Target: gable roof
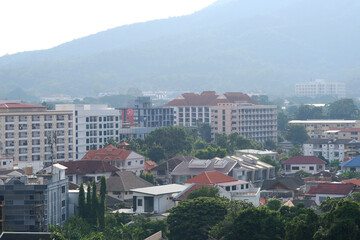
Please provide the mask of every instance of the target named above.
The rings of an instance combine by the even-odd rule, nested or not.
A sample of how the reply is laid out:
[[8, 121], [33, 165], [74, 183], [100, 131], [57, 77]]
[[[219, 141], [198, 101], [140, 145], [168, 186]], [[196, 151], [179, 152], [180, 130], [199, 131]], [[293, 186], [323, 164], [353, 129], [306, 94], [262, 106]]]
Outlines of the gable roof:
[[141, 178], [137, 176], [133, 172], [129, 171], [118, 171], [114, 173], [106, 180], [107, 190], [107, 191], [111, 192], [118, 191], [120, 192], [125, 191], [130, 191], [130, 189], [136, 188], [140, 188], [153, 186], [154, 185]]
[[214, 186], [210, 185], [204, 184], [190, 184], [186, 189], [181, 192], [175, 197], [174, 196], [174, 200], [179, 201], [184, 200], [186, 199], [188, 194], [189, 194], [193, 191], [197, 189], [199, 189], [203, 187], [207, 187], [209, 189]]
[[103, 161], [70, 161], [68, 162], [64, 162], [58, 163], [68, 168], [65, 171], [66, 175], [78, 174], [82, 175], [89, 174], [95, 174], [109, 172], [115, 172], [119, 170], [119, 169]]
[[81, 160], [99, 160], [104, 161], [108, 160], [117, 161], [122, 161], [127, 159], [128, 157], [133, 151], [127, 150], [123, 148], [118, 148], [110, 144], [104, 148], [103, 148], [96, 150], [89, 150]]
[[360, 156], [359, 156], [357, 157], [356, 157], [352, 159], [342, 163], [342, 164], [339, 165], [342, 167], [360, 167]]
[[344, 180], [341, 182], [347, 183], [351, 183], [357, 186], [360, 186], [360, 180], [355, 178], [352, 179]]
[[145, 171], [149, 171], [153, 168], [159, 165], [153, 161], [149, 160], [148, 160], [146, 161], [145, 162]]
[[282, 163], [283, 165], [288, 164], [326, 164], [326, 162], [317, 157], [313, 156], [295, 156], [288, 159]]
[[234, 178], [224, 174], [218, 171], [206, 171], [184, 182], [185, 183], [196, 183], [209, 184], [220, 183], [237, 181], [238, 180]]
[[176, 156], [168, 160], [151, 169], [151, 171], [164, 171], [169, 170], [167, 171], [172, 172], [174, 168], [182, 162], [185, 161], [190, 161], [193, 159], [197, 159], [196, 157], [190, 156]]
[[299, 177], [278, 177], [278, 178], [270, 180], [264, 180], [263, 184], [262, 185], [261, 190], [271, 190], [278, 184], [280, 184], [290, 190], [295, 190], [301, 186], [305, 185], [305, 184], [304, 180]]
[[346, 195], [350, 194], [353, 189], [354, 185], [351, 183], [320, 183], [316, 186], [312, 186], [308, 192], [307, 194], [313, 195], [318, 194], [327, 194], [342, 195]]

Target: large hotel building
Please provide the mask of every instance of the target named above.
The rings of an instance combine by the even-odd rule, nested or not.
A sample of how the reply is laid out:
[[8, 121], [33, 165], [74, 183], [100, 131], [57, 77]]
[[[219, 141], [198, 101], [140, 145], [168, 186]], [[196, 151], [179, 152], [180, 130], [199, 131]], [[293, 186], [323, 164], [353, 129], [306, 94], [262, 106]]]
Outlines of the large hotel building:
[[219, 95], [213, 91], [205, 91], [200, 94], [190, 93], [184, 93], [164, 106], [174, 109], [174, 125], [189, 127], [195, 127], [199, 123], [206, 123], [210, 125], [213, 140], [216, 133], [225, 134], [238, 133], [244, 137], [254, 139], [258, 141], [272, 140], [277, 141], [277, 107], [272, 105], [261, 105], [242, 92], [229, 92]]
[[55, 111], [48, 110], [43, 106], [25, 104], [14, 101], [9, 102], [3, 101], [0, 105], [0, 135], [2, 152], [9, 156], [13, 156], [13, 165], [22, 168], [28, 166], [32, 166], [35, 171], [40, 169], [44, 166], [49, 165], [53, 162], [62, 161], [70, 161], [74, 160], [74, 148], [73, 123], [73, 113], [70, 111]]

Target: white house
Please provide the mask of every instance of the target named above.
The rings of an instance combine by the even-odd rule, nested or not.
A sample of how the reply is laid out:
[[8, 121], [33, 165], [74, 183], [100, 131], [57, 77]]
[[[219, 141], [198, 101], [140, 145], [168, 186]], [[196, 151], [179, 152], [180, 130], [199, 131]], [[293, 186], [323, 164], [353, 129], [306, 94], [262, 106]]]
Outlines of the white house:
[[187, 188], [188, 187], [184, 185], [174, 184], [170, 184], [168, 185], [163, 185], [150, 187], [131, 189], [133, 193], [133, 211], [136, 213], [164, 213], [168, 210], [176, 205], [175, 200], [174, 202], [173, 197]]
[[298, 170], [303, 170], [312, 174], [316, 174], [317, 173], [325, 170], [325, 166], [326, 162], [314, 156], [295, 156], [288, 159], [282, 163], [282, 172], [285, 174], [295, 174]]
[[304, 143], [303, 146], [303, 150], [304, 156], [315, 156], [317, 157], [322, 156], [326, 159], [330, 161], [330, 162], [336, 159], [340, 161], [341, 162], [344, 160], [346, 152], [346, 145], [351, 142], [351, 139], [310, 139]]

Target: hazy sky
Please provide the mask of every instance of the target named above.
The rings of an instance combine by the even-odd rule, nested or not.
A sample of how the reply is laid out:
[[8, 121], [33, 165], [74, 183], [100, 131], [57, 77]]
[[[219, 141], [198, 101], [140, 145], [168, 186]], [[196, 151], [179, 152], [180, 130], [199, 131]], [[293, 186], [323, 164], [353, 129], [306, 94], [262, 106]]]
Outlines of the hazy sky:
[[96, 0], [0, 0], [0, 56], [24, 51], [50, 48], [65, 42], [111, 28], [131, 23], [145, 21], [149, 20], [189, 14], [201, 9], [216, 1], [214, 0]]

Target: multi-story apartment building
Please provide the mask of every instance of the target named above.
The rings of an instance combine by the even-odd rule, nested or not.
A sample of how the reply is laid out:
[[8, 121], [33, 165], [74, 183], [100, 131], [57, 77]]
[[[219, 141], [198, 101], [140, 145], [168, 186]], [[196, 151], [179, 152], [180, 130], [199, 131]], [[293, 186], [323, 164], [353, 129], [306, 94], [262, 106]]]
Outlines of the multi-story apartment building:
[[335, 128], [324, 132], [321, 138], [330, 139], [334, 138], [341, 139], [352, 139], [359, 140], [360, 138], [360, 128], [349, 128], [343, 129], [339, 128]]
[[253, 139], [257, 141], [263, 142], [266, 140], [272, 140], [277, 141], [277, 107], [269, 105], [261, 105], [250, 103], [220, 103], [216, 106], [212, 107], [212, 117], [211, 130], [212, 138], [215, 138], [215, 133], [226, 134], [237, 133], [243, 137]]
[[310, 138], [326, 138], [327, 134], [324, 133], [332, 129], [337, 129], [337, 130], [341, 129], [360, 128], [360, 121], [354, 120], [292, 120], [288, 122], [291, 125], [303, 125], [305, 128]]
[[53, 166], [45, 168], [41, 174], [33, 175], [30, 170], [29, 175], [17, 176], [7, 176], [6, 181], [1, 181], [0, 186], [0, 200], [1, 204], [0, 209], [2, 214], [0, 222], [2, 230], [7, 229], [17, 232], [37, 232], [48, 231], [50, 226], [61, 225], [63, 226], [68, 218], [68, 180], [65, 176], [65, 168], [59, 164], [54, 164]]
[[153, 127], [151, 128], [159, 127], [163, 127], [172, 126], [174, 123], [174, 112], [172, 108], [164, 108], [158, 107], [156, 108], [152, 107], [152, 103], [150, 97], [138, 97], [133, 103], [129, 104], [129, 108], [118, 108], [121, 113], [121, 118], [125, 125], [129, 125], [139, 127]]
[[61, 110], [49, 111], [43, 106], [23, 104], [18, 101], [12, 101], [10, 102], [4, 102], [0, 103], [0, 137], [4, 153], [13, 157], [13, 165], [22, 168], [30, 166], [37, 170], [41, 169], [45, 165], [49, 165], [53, 162], [60, 161], [70, 161], [74, 159], [73, 121], [73, 112]]
[[174, 115], [174, 125], [179, 126], [183, 126], [187, 127], [196, 126], [199, 122], [204, 123], [211, 124], [211, 108], [219, 102], [223, 101], [223, 99], [219, 99], [220, 96], [214, 91], [205, 91], [200, 94], [190, 93], [184, 93], [179, 96], [175, 99], [171, 101], [164, 106], [166, 108], [172, 108]]
[[70, 111], [74, 114], [74, 118], [72, 122], [76, 140], [75, 143], [75, 153], [76, 151], [75, 159], [80, 160], [85, 155], [87, 151], [102, 148], [107, 141], [111, 138], [119, 142], [119, 131], [121, 127], [120, 113], [119, 111], [102, 104], [56, 104], [56, 110]]
[[316, 97], [329, 95], [330, 96], [334, 96], [340, 98], [344, 98], [345, 96], [345, 85], [344, 83], [334, 82], [326, 82], [323, 80], [318, 79], [312, 82], [299, 83], [295, 85], [295, 92], [296, 96], [303, 97]]

